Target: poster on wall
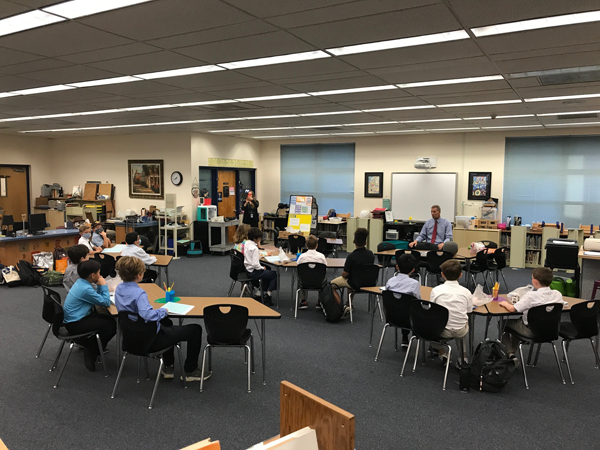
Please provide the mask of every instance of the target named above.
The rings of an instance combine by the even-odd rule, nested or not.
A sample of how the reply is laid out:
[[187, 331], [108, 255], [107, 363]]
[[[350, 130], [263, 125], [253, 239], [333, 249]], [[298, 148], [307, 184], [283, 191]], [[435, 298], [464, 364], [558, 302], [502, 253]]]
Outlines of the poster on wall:
[[311, 214], [312, 210], [312, 206], [313, 196], [296, 196], [292, 195], [290, 198], [290, 214]]
[[491, 193], [491, 180], [492, 172], [469, 172], [469, 183], [468, 200], [489, 200]]
[[128, 160], [129, 180], [129, 198], [156, 199], [164, 200], [164, 179], [163, 160]]

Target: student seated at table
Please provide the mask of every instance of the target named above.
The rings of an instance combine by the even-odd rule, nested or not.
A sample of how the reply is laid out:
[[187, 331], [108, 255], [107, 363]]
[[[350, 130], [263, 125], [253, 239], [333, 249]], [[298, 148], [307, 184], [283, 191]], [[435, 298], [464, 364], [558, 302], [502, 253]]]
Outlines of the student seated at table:
[[248, 239], [248, 233], [251, 227], [247, 224], [243, 223], [237, 227], [234, 237], [234, 243], [235, 241], [234, 249], [240, 253], [244, 254], [245, 244]]
[[[462, 275], [462, 268], [458, 260], [451, 259], [445, 262], [440, 266], [443, 278], [447, 281], [431, 290], [430, 301], [443, 306], [448, 309], [449, 313], [448, 321], [446, 327], [440, 336], [443, 339], [450, 339], [454, 338], [457, 343], [464, 338], [468, 332], [468, 315], [473, 309], [472, 295], [470, 291], [464, 287], [460, 285], [458, 281]], [[432, 347], [438, 350], [439, 357], [443, 362], [447, 363], [447, 357], [445, 349], [441, 346], [431, 343]], [[459, 360], [463, 359], [461, 354]]]
[[267, 290], [264, 294], [263, 303], [268, 306], [273, 306], [272, 298], [272, 294], [277, 288], [277, 274], [273, 271], [268, 269], [260, 264], [260, 254], [259, 247], [262, 237], [262, 231], [256, 227], [252, 227], [248, 233], [248, 239], [245, 244], [244, 255], [244, 264], [248, 276], [254, 280], [260, 280], [263, 286], [267, 285]]
[[[138, 258], [146, 265], [153, 265], [157, 261], [157, 257], [147, 254], [140, 246], [140, 240], [137, 232], [131, 232], [126, 235], [126, 247], [121, 251], [121, 256], [133, 256]], [[146, 269], [142, 282], [145, 283], [154, 283], [158, 275], [156, 271], [148, 269]]]
[[94, 247], [103, 248], [109, 248], [111, 245], [111, 243], [107, 236], [107, 235], [103, 228], [101, 222], [97, 221], [92, 224], [92, 233], [91, 242]]
[[102, 247], [94, 247], [91, 241], [92, 232], [91, 225], [88, 223], [84, 223], [79, 226], [80, 240], [79, 238], [78, 244], [86, 246], [92, 254], [98, 253], [102, 251]]
[[[79, 278], [70, 289], [64, 303], [64, 321], [66, 329], [72, 334], [81, 334], [93, 331], [97, 331], [101, 341], [103, 349], [116, 333], [116, 322], [110, 315], [96, 314], [95, 306], [110, 307], [111, 303], [109, 291], [105, 280], [100, 273], [100, 262], [93, 260], [79, 262], [77, 269]], [[98, 346], [95, 336], [84, 339], [78, 339], [77, 343], [83, 346], [85, 368], [91, 371], [95, 371], [95, 362], [98, 356]]]
[[[421, 299], [420, 289], [420, 285], [418, 281], [410, 277], [417, 265], [416, 259], [410, 254], [403, 254], [398, 258], [396, 266], [397, 272], [394, 277], [390, 278], [386, 284], [385, 289], [400, 294], [406, 294], [411, 295], [418, 299]], [[410, 332], [409, 330], [402, 330], [402, 348], [408, 348], [408, 340]]]
[[[306, 240], [306, 246], [308, 250], [300, 255], [300, 256], [297, 260], [297, 264], [312, 263], [318, 263], [327, 265], [327, 261], [325, 255], [317, 251], [318, 239], [315, 235], [310, 235]], [[306, 301], [306, 291], [301, 290], [299, 294], [299, 300], [298, 310], [308, 309], [308, 305]], [[316, 308], [321, 310], [321, 304], [317, 302]], [[302, 288], [300, 280], [298, 280], [298, 289]], [[325, 278], [324, 283], [328, 282]]]
[[[183, 341], [187, 342], [187, 354], [184, 366], [187, 381], [201, 381], [201, 370], [198, 366], [198, 359], [201, 348], [202, 328], [199, 324], [191, 324], [180, 326], [174, 326], [172, 322], [167, 316], [167, 310], [163, 308], [154, 309], [149, 302], [147, 293], [137, 285], [144, 278], [145, 268], [144, 263], [138, 258], [130, 256], [123, 256], [117, 263], [116, 268], [123, 282], [117, 286], [115, 293], [115, 306], [119, 312], [124, 311], [136, 313], [146, 322], [157, 322], [156, 335], [148, 348], [148, 352], [154, 352], [171, 347], [163, 356], [164, 366], [162, 370], [163, 378], [170, 379], [174, 377], [174, 345]], [[211, 376], [211, 371], [204, 375], [205, 380]], [[133, 320], [137, 320], [137, 316], [128, 316]]]
[[63, 278], [63, 285], [68, 292], [74, 284], [79, 278], [77, 271], [77, 268], [80, 263], [89, 259], [90, 252], [88, 247], [84, 245], [79, 244], [71, 246], [67, 251], [67, 255], [69, 259], [67, 267], [65, 270]]
[[502, 337], [502, 342], [506, 347], [509, 358], [515, 358], [515, 353], [518, 348], [519, 342], [519, 336], [512, 334], [513, 331], [526, 337], [533, 338], [533, 334], [528, 326], [527, 315], [528, 310], [536, 306], [554, 303], [559, 303], [567, 305], [559, 291], [549, 289], [549, 287], [553, 279], [553, 273], [551, 269], [547, 268], [537, 268], [532, 271], [532, 284], [536, 290], [527, 293], [514, 305], [505, 301], [499, 302], [500, 305], [512, 313], [523, 313], [522, 317], [517, 319], [510, 319], [506, 322], [505, 331]]
[[[373, 252], [366, 248], [367, 240], [369, 232], [364, 228], [357, 228], [355, 232], [353, 242], [357, 248], [346, 258], [342, 274], [331, 281], [334, 299], [338, 305], [341, 305], [341, 298], [338, 289], [349, 288], [349, 295], [353, 295], [353, 289], [348, 282], [348, 278], [351, 271], [355, 266], [373, 264], [375, 259]], [[347, 304], [344, 310], [344, 317], [349, 313], [349, 307]]]

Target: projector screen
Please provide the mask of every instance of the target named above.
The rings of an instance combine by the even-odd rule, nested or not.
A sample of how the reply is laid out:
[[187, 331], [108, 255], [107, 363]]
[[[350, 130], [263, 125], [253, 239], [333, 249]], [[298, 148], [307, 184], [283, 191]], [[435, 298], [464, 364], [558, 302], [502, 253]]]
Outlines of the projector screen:
[[407, 220], [410, 216], [415, 221], [424, 221], [431, 218], [430, 210], [432, 205], [436, 204], [441, 206], [441, 217], [453, 222], [456, 214], [456, 201], [457, 173], [427, 172], [409, 172], [407, 173], [392, 173], [391, 196], [391, 208], [395, 219]]

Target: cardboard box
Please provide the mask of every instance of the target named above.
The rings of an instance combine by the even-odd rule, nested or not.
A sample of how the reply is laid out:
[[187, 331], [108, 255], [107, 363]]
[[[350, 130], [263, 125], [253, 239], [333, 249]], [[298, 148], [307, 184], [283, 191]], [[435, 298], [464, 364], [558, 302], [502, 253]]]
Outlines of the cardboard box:
[[107, 196], [107, 199], [112, 199], [112, 193], [113, 185], [111, 184], [100, 184], [98, 188], [98, 189], [97, 195], [99, 196], [104, 195], [102, 196]]
[[50, 198], [44, 197], [39, 197], [35, 199], [35, 206], [44, 206], [48, 205], [49, 199]]
[[84, 189], [83, 200], [94, 201], [96, 200], [97, 191], [99, 185], [94, 183], [86, 183]]

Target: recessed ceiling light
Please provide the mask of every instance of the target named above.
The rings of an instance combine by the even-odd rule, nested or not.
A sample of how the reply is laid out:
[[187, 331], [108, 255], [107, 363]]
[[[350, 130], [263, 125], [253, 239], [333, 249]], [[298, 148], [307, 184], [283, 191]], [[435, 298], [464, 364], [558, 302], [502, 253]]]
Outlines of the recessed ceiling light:
[[479, 82], [499, 80], [503, 80], [503, 77], [500, 75], [489, 76], [476, 77], [453, 79], [441, 80], [433, 81], [417, 82], [401, 84], [397, 84], [398, 87], [403, 89], [408, 88], [412, 88], [428, 86], [447, 85]]
[[4, 93], [0, 93], [0, 98], [4, 98], [11, 97], [19, 95], [20, 94], [17, 94], [9, 92], [2, 92]]
[[384, 85], [380, 86], [376, 86], [359, 88], [353, 88], [336, 90], [309, 92], [308, 95], [315, 96], [321, 96], [334, 95], [356, 93], [365, 92], [386, 90], [397, 89], [397, 87], [393, 85]]
[[232, 103], [236, 103], [237, 101], [238, 100], [229, 99], [227, 100], [219, 100], [207, 101], [191, 102], [174, 104], [175, 106], [182, 107], [203, 106], [208, 105], [223, 104]]
[[82, 82], [70, 83], [66, 83], [70, 86], [73, 86], [79, 88], [83, 88], [97, 86], [125, 83], [129, 82], [142, 81], [142, 79], [131, 76], [123, 76], [121, 77], [117, 77], [105, 79], [101, 79]]
[[240, 102], [244, 102], [265, 101], [274, 100], [287, 99], [294, 98], [309, 97], [309, 95], [305, 93], [300, 93], [296, 94], [291, 94], [277, 95], [269, 96], [255, 97], [235, 99], [235, 101]]
[[546, 124], [546, 126], [554, 127], [569, 126], [583, 126], [592, 125], [597, 126], [595, 125], [600, 125], [600, 122], [596, 121], [594, 122], [588, 122], [568, 123], [562, 123]]
[[563, 96], [549, 97], [533, 98], [525, 99], [525, 102], [535, 102], [554, 101], [558, 101], [576, 99], [592, 98], [596, 98], [600, 97], [600, 94], [582, 94], [580, 95], [571, 95]]
[[457, 131], [476, 130], [480, 130], [480, 128], [478, 127], [467, 127], [465, 128], [453, 128], [433, 129], [425, 129], [425, 131], [430, 132], [438, 132], [453, 131]]
[[162, 104], [158, 105], [151, 105], [147, 106], [131, 107], [118, 109], [125, 112], [140, 111], [146, 110], [163, 109], [173, 108], [177, 107], [177, 105], [165, 104]]
[[38, 10], [34, 10], [28, 12], [10, 17], [0, 20], [0, 36], [4, 36], [22, 31], [44, 26], [54, 23], [60, 22], [65, 20], [64, 18]]
[[454, 121], [460, 121], [463, 119], [459, 118], [447, 118], [445, 119], [434, 119], [416, 120], [400, 121], [399, 123], [405, 124], [406, 123], [416, 123], [435, 122]]
[[155, 72], [150, 73], [138, 74], [133, 76], [140, 78], [147, 80], [173, 77], [184, 76], [196, 74], [206, 73], [225, 70], [224, 68], [214, 65], [204, 65], [206, 66], [201, 66], [178, 69]]
[[60, 85], [49, 86], [36, 88], [25, 89], [23, 90], [11, 91], [12, 94], [19, 95], [31, 95], [50, 92], [61, 91], [65, 90], [74, 89], [74, 86]]
[[318, 116], [331, 115], [346, 114], [350, 114], [361, 113], [364, 111], [354, 110], [347, 110], [343, 111], [335, 111], [329, 112], [311, 113], [299, 114], [297, 115], [303, 117]]
[[297, 129], [310, 128], [321, 128], [340, 127], [344, 125], [338, 124], [323, 124], [319, 125], [312, 125], [300, 126], [292, 127]]
[[395, 121], [386, 121], [384, 122], [374, 122], [362, 123], [344, 124], [341, 126], [365, 126], [380, 125], [393, 124], [397, 124], [401, 122]]
[[569, 115], [590, 114], [595, 114], [600, 113], [600, 110], [597, 110], [593, 111], [588, 111], [568, 112], [559, 112], [551, 113], [535, 114], [539, 117], [550, 116], [555, 116], [562, 115], [560, 116]]
[[333, 136], [346, 135], [361, 135], [372, 134], [376, 134], [373, 132], [342, 132], [340, 133], [331, 133], [329, 134]]
[[256, 120], [269, 119], [284, 118], [297, 117], [297, 115], [291, 114], [287, 115], [282, 115], [262, 116], [246, 117], [243, 119], [248, 120]]
[[532, 114], [522, 114], [518, 115], [506, 115], [496, 116], [492, 118], [491, 116], [473, 117], [468, 117], [462, 119], [466, 121], [471, 120], [482, 120], [499, 119], [518, 118], [529, 117], [533, 117], [536, 115]]
[[376, 42], [326, 49], [326, 51], [337, 56], [341, 56], [360, 53], [400, 48], [452, 41], [464, 39], [468, 39], [469, 36], [465, 30], [459, 30], [455, 31], [404, 38]]
[[485, 127], [481, 127], [485, 130], [498, 129], [506, 129], [511, 128], [509, 129], [516, 128], [537, 128], [544, 127], [541, 125], [508, 125], [506, 126], [501, 126]]
[[570, 25], [600, 21], [600, 11], [587, 12], [548, 17], [507, 23], [475, 28], [470, 29], [476, 37], [488, 36], [523, 31]]
[[220, 66], [231, 70], [245, 68], [279, 64], [286, 63], [304, 61], [331, 57], [331, 55], [319, 50], [276, 56], [268, 57], [218, 64]]
[[98, 0], [94, 1], [86, 0], [71, 0], [51, 6], [42, 8], [45, 11], [69, 19], [73, 19], [99, 13], [122, 8], [133, 5], [147, 2], [153, 0]]
[[327, 136], [330, 134], [322, 133], [320, 134], [311, 134], [293, 135], [289, 135], [286, 137], [306, 137], [323, 136]]
[[600, 65], [591, 66], [577, 67], [557, 69], [534, 71], [508, 74], [508, 77], [512, 79], [515, 78], [520, 78], [535, 77], [553, 75], [562, 75], [571, 74], [600, 71]]
[[422, 132], [426, 130], [418, 129], [408, 129], [406, 130], [402, 130], [382, 131], [376, 131], [375, 134], [387, 134], [398, 133], [417, 132]]
[[442, 108], [457, 107], [480, 106], [489, 105], [508, 104], [512, 104], [521, 103], [521, 100], [504, 100], [502, 101], [493, 101], [477, 102], [461, 103], [449, 104], [437, 105], [437, 107]]
[[433, 105], [421, 105], [419, 106], [414, 106], [396, 107], [382, 108], [370, 109], [366, 109], [362, 111], [364, 112], [376, 112], [397, 111], [407, 110], [428, 109], [434, 108], [437, 106]]

